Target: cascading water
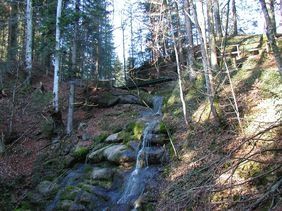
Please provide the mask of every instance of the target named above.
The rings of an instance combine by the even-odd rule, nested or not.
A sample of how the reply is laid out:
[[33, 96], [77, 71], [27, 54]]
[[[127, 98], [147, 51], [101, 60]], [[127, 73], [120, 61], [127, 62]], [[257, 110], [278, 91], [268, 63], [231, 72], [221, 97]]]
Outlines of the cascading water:
[[154, 132], [155, 127], [161, 120], [162, 97], [156, 96], [153, 100], [153, 110], [145, 115], [148, 122], [146, 122], [146, 126], [143, 132], [142, 144], [137, 154], [136, 164], [134, 170], [129, 177], [124, 191], [121, 197], [117, 203], [120, 204], [132, 204], [141, 196], [145, 189], [146, 183], [154, 174], [150, 170], [149, 168], [148, 155], [146, 151], [147, 148], [150, 147], [150, 143], [152, 136], [153, 130]]

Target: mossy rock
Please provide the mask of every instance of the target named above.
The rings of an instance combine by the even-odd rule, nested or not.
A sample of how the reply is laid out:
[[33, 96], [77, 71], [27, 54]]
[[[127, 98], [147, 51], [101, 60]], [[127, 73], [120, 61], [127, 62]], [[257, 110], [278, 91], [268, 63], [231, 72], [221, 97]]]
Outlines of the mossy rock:
[[77, 195], [81, 190], [79, 187], [73, 186], [67, 186], [64, 190], [61, 195], [61, 199], [64, 200], [73, 200], [71, 201], [75, 200], [75, 199]]
[[102, 143], [106, 140], [109, 135], [110, 134], [103, 133], [99, 135], [94, 137], [93, 140], [94, 143]]
[[58, 206], [57, 206], [59, 210], [66, 211], [68, 211], [70, 207], [71, 207], [74, 202], [71, 200], [63, 200], [59, 202]]
[[124, 130], [124, 131], [121, 132], [121, 135], [124, 139], [125, 140], [124, 143], [127, 143], [131, 140], [129, 139], [137, 140], [141, 140], [141, 139], [145, 125], [143, 122], [138, 121], [136, 122], [132, 122], [127, 125], [126, 126]]
[[73, 153], [73, 157], [77, 160], [82, 161], [80, 160], [85, 160], [86, 157], [89, 152], [90, 149], [88, 147], [84, 147], [80, 146], [81, 147], [76, 147], [76, 148]]

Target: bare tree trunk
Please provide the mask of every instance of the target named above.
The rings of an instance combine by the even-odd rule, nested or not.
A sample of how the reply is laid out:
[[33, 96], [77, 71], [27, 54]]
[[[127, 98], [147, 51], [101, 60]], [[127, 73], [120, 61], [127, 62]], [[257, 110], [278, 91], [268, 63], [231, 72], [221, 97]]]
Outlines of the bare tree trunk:
[[177, 45], [177, 41], [175, 37], [174, 32], [175, 31], [173, 26], [172, 19], [171, 9], [169, 7], [169, 12], [170, 12], [169, 16], [170, 20], [170, 25], [172, 37], [174, 44], [174, 48], [176, 60], [177, 66], [178, 82], [180, 95], [180, 99], [182, 104], [183, 113], [185, 124], [188, 126], [189, 123], [188, 123], [186, 107], [185, 99], [184, 97], [182, 85], [181, 68], [178, 54]]
[[26, 82], [27, 84], [31, 84], [31, 80], [32, 64], [32, 0], [27, 0], [26, 4], [26, 51], [25, 55], [26, 69]]
[[56, 44], [55, 61], [54, 76], [53, 93], [54, 97], [53, 102], [54, 111], [57, 113], [59, 110], [59, 76], [60, 58], [60, 52], [59, 54], [60, 48], [60, 22], [62, 7], [62, 0], [58, 0], [57, 6], [56, 25]]
[[233, 23], [233, 34], [234, 36], [238, 35], [238, 30], [237, 17], [236, 2], [236, 0], [232, 0], [232, 7]]
[[266, 24], [267, 31], [266, 32], [269, 43], [273, 51], [274, 56], [276, 61], [277, 66], [280, 73], [281, 75], [282, 73], [282, 62], [281, 53], [276, 42], [275, 36], [273, 22], [272, 24], [271, 19], [268, 12], [265, 0], [259, 0], [261, 5], [265, 20]]
[[185, 0], [184, 2], [184, 6], [185, 24], [188, 41], [187, 54], [187, 60], [188, 72], [190, 81], [194, 81], [196, 74], [195, 76], [194, 63], [193, 43], [192, 26], [192, 22], [189, 16], [191, 15], [190, 2], [190, 0]]
[[277, 35], [276, 24], [275, 14], [274, 5], [274, 0], [266, 0], [266, 2], [267, 10], [268, 10], [271, 23], [273, 26], [274, 35], [276, 36]]
[[195, 6], [193, 3], [193, 12], [194, 20], [200, 39], [201, 52], [202, 56], [204, 72], [205, 76], [206, 85], [207, 93], [210, 104], [211, 112], [216, 122], [218, 122], [218, 116], [216, 110], [214, 106], [214, 91], [213, 87], [211, 70], [208, 57], [207, 54], [207, 46], [206, 46], [205, 36], [203, 36], [204, 32], [201, 29], [198, 19], [197, 11]]
[[75, 83], [76, 82], [73, 81], [69, 82], [70, 89], [69, 92], [69, 98], [68, 107], [67, 124], [67, 134], [70, 135], [72, 133], [73, 129], [73, 121], [74, 107], [75, 91]]
[[124, 79], [126, 83], [127, 80], [126, 66], [126, 62], [125, 49], [125, 24], [122, 19], [121, 22], [122, 35], [123, 43], [123, 65]]
[[[69, 92], [68, 112], [67, 119], [67, 134], [69, 135], [72, 133], [73, 129], [73, 118], [74, 110], [75, 92], [75, 85], [74, 81], [70, 81], [69, 84], [70, 87]], [[73, 41], [72, 54], [71, 63], [72, 61], [72, 69], [71, 67], [72, 72], [71, 74], [72, 76], [76, 74], [77, 70], [77, 51], [78, 33], [78, 26], [79, 18], [76, 18], [75, 22], [74, 31]], [[75, 12], [78, 14], [76, 14], [78, 17], [79, 9], [79, 0], [76, 0], [75, 5]]]
[[17, 58], [17, 43], [18, 25], [18, 11], [17, 2], [15, 1], [13, 1], [9, 4], [11, 4], [10, 11], [9, 23], [9, 27], [8, 46], [7, 58], [9, 63], [9, 67], [11, 68], [15, 65]]
[[214, 9], [215, 29], [217, 37], [221, 37], [223, 36], [221, 22], [220, 11], [219, 4], [218, 0], [214, 0], [213, 2]]
[[208, 0], [207, 5], [208, 23], [209, 28], [210, 46], [210, 55], [211, 67], [213, 71], [215, 71], [219, 69], [217, 59], [216, 41], [216, 36], [214, 28], [214, 21], [213, 17], [212, 0]]

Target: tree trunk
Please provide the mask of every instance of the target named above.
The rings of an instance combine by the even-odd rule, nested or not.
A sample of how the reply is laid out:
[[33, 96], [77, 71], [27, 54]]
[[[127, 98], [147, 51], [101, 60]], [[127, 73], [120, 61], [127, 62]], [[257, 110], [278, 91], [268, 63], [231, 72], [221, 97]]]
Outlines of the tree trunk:
[[56, 46], [55, 59], [54, 76], [53, 95], [54, 96], [53, 103], [54, 111], [57, 112], [59, 111], [59, 75], [60, 59], [60, 55], [59, 50], [60, 52], [60, 22], [62, 7], [62, 0], [58, 0], [57, 6], [56, 25]]
[[274, 5], [274, 1], [272, 0], [266, 0], [267, 10], [268, 10], [271, 23], [273, 26], [274, 35], [276, 36], [277, 35], [276, 24], [275, 14]]
[[237, 17], [236, 2], [236, 0], [232, 0], [232, 7], [233, 23], [233, 34], [234, 36], [238, 35], [238, 30]]
[[222, 37], [223, 35], [222, 31], [221, 22], [220, 11], [219, 4], [218, 0], [213, 0], [214, 4], [213, 2], [214, 11], [213, 9], [214, 13], [214, 19], [216, 35], [218, 37]]
[[194, 63], [193, 42], [192, 24], [192, 22], [189, 16], [191, 15], [190, 3], [189, 1], [191, 0], [185, 0], [184, 5], [185, 13], [184, 11], [185, 17], [185, 24], [188, 41], [187, 54], [187, 60], [188, 72], [190, 81], [194, 81], [195, 77]]
[[69, 84], [70, 88], [69, 95], [68, 110], [67, 123], [67, 134], [70, 135], [72, 133], [73, 129], [73, 121], [74, 107], [75, 91], [75, 85], [74, 81], [71, 81]]
[[[69, 92], [68, 112], [67, 119], [67, 126], [66, 130], [68, 135], [69, 135], [72, 133], [73, 129], [73, 117], [74, 111], [75, 91], [75, 85], [74, 81], [70, 81], [69, 84], [70, 87]], [[71, 76], [73, 77], [76, 75], [77, 71], [77, 50], [78, 34], [78, 30], [79, 18], [77, 18], [76, 18], [74, 27], [73, 42], [71, 60], [72, 65], [71, 70], [72, 71]], [[77, 17], [78, 17], [79, 9], [79, 0], [76, 0], [75, 3], [75, 10]]]
[[269, 43], [273, 51], [274, 56], [276, 61], [277, 66], [280, 73], [281, 75], [282, 73], [282, 62], [281, 53], [276, 42], [275, 36], [273, 22], [272, 24], [271, 19], [268, 12], [265, 0], [259, 0], [261, 5], [265, 20], [266, 24], [266, 32]]
[[214, 21], [213, 17], [212, 0], [208, 0], [207, 5], [208, 22], [209, 30], [210, 44], [209, 42], [210, 48], [210, 55], [211, 67], [213, 71], [215, 71], [219, 69], [217, 59], [216, 41], [216, 36], [214, 28]]
[[205, 77], [207, 93], [210, 104], [211, 112], [216, 122], [218, 122], [218, 116], [216, 110], [214, 106], [214, 91], [213, 87], [211, 70], [208, 57], [206, 48], [207, 49], [204, 33], [201, 29], [198, 19], [197, 11], [195, 6], [193, 3], [193, 12], [194, 20], [200, 39], [201, 54], [202, 54], [203, 65]]
[[26, 4], [26, 51], [25, 56], [26, 68], [26, 82], [27, 84], [31, 84], [31, 80], [32, 64], [32, 26], [32, 0], [27, 0]]
[[178, 81], [179, 88], [180, 94], [180, 98], [182, 105], [184, 120], [186, 125], [188, 126], [189, 123], [188, 123], [186, 107], [185, 99], [182, 86], [181, 68], [181, 64], [179, 60], [178, 52], [177, 47], [177, 41], [175, 37], [174, 31], [175, 31], [173, 26], [172, 19], [171, 9], [169, 7], [169, 12], [170, 12], [169, 16], [170, 20], [170, 25], [172, 37], [174, 45], [174, 49], [175, 53], [177, 67]]
[[9, 67], [12, 68], [14, 67], [17, 59], [17, 43], [18, 25], [18, 10], [17, 3], [14, 1], [12, 1], [10, 7], [9, 27], [8, 46], [7, 58], [9, 63]]

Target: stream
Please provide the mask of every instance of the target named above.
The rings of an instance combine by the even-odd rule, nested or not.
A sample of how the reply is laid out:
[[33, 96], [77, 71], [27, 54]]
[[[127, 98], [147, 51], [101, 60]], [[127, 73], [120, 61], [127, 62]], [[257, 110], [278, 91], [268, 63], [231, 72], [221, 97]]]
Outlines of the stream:
[[[148, 201], [154, 201], [150, 195], [158, 188], [158, 178], [162, 169], [162, 165], [168, 156], [162, 144], [161, 136], [159, 130], [162, 117], [162, 97], [156, 96], [153, 100], [153, 108], [144, 110], [140, 115], [139, 121], [144, 124], [141, 142], [132, 141], [125, 145], [120, 140], [108, 138], [109, 144], [100, 148], [92, 150], [87, 157], [88, 163], [82, 164], [78, 164], [75, 168], [71, 169], [65, 177], [58, 182], [58, 190], [53, 199], [46, 209], [47, 211], [56, 210], [138, 210], [147, 206]], [[128, 163], [132, 163], [130, 168], [123, 166]]]

